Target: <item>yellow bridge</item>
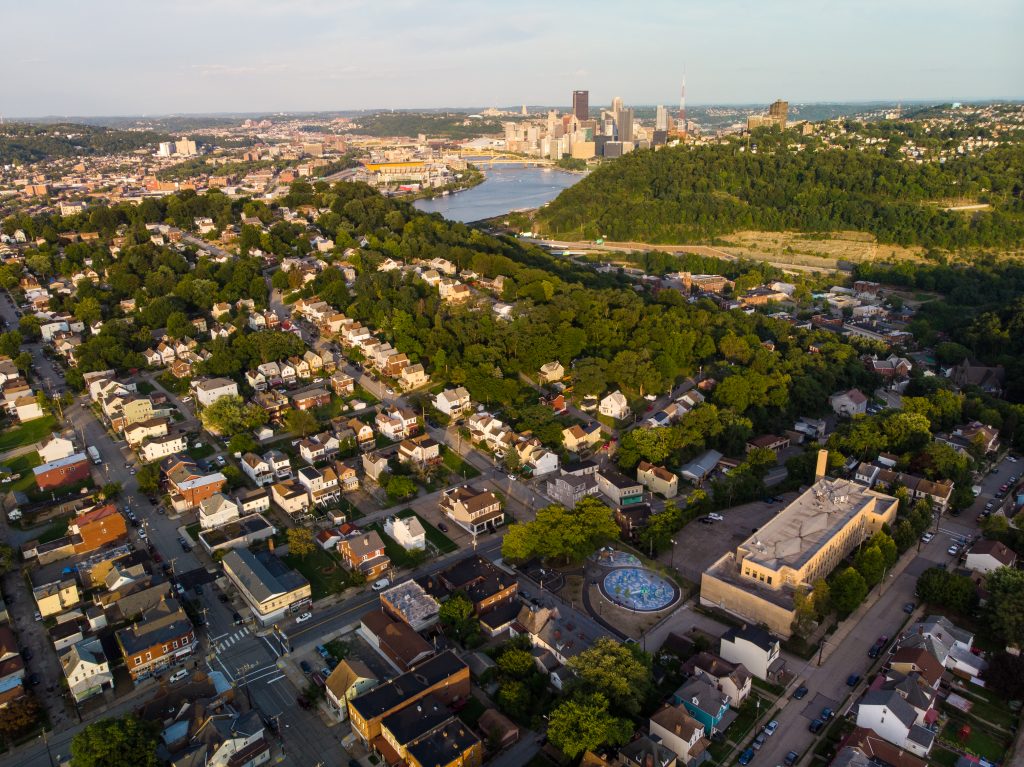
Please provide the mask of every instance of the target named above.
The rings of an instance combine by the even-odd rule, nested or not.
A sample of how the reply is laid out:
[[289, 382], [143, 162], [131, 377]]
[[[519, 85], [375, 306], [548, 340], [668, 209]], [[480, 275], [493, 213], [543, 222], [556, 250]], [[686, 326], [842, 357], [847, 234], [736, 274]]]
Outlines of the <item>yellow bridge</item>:
[[495, 150], [480, 150], [460, 149], [458, 155], [475, 165], [489, 165], [514, 164], [532, 166], [554, 166], [554, 161], [544, 158], [515, 155]]

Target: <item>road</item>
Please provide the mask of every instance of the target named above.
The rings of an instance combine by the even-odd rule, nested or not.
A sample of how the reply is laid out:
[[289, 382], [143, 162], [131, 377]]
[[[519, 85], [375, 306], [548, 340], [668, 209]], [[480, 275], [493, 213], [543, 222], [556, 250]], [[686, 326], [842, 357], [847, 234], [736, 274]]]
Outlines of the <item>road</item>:
[[[903, 605], [916, 601], [915, 592], [917, 577], [928, 568], [937, 565], [953, 566], [955, 558], [945, 552], [952, 541], [963, 537], [972, 538], [980, 533], [976, 517], [1001, 484], [1024, 464], [1004, 461], [982, 481], [983, 492], [968, 511], [958, 517], [943, 516], [937, 521], [935, 539], [923, 545], [903, 571], [895, 577], [889, 576], [883, 585], [868, 595], [866, 611], [850, 618], [856, 625], [833, 646], [827, 640], [823, 649], [824, 663], [818, 667], [816, 657], [806, 662], [799, 660], [788, 664], [797, 677], [779, 703], [781, 710], [776, 716], [780, 728], [757, 754], [758, 764], [781, 764], [786, 753], [792, 749], [803, 755], [810, 749], [815, 738], [808, 730], [809, 725], [825, 705], [844, 714], [866, 688], [872, 673], [881, 665], [882, 657], [873, 662], [866, 654], [877, 637], [884, 634], [893, 639], [912, 618], [902, 611]], [[799, 684], [807, 685], [809, 693], [802, 701], [793, 700], [790, 696]], [[864, 678], [852, 691], [845, 683], [849, 674], [859, 674]], [[919, 606], [913, 617], [920, 618], [925, 612]]]

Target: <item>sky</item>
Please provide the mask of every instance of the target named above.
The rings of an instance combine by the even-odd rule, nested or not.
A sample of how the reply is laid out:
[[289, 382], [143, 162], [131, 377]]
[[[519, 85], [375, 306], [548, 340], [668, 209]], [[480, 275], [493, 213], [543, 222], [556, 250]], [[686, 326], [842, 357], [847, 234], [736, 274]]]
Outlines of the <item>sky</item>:
[[0, 16], [4, 23], [4, 73], [0, 78], [0, 116], [17, 117], [52, 115], [152, 115], [182, 113], [308, 111], [569, 104], [572, 89], [589, 89], [591, 105], [609, 104], [614, 95], [633, 105], [676, 104], [685, 68], [689, 104], [766, 104], [780, 97], [794, 103], [890, 100], [959, 101], [1024, 98], [1024, 1], [1011, 0], [650, 0], [640, 3], [599, 0], [518, 0], [514, 3], [479, 0], [92, 0], [0, 0]]

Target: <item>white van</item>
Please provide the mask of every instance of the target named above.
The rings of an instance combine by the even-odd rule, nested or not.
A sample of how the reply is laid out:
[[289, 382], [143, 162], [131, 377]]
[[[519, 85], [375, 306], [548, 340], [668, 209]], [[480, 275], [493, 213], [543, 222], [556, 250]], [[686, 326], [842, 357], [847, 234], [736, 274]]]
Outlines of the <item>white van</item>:
[[188, 677], [189, 673], [186, 669], [180, 669], [172, 674], [169, 679], [169, 683], [175, 683], [179, 681]]
[[381, 578], [374, 582], [371, 587], [373, 591], [379, 592], [390, 586], [390, 582], [388, 578]]

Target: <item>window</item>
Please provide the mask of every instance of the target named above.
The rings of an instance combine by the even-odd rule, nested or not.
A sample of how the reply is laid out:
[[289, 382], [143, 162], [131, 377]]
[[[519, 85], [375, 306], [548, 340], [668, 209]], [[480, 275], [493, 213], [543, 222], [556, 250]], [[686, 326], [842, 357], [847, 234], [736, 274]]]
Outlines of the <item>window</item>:
[[138, 665], [142, 663], [142, 659], [141, 656], [136, 656], [133, 661], [135, 665]]
[[769, 576], [767, 578], [767, 583], [768, 585], [772, 585], [772, 578], [773, 577]]
[[147, 661], [152, 659], [152, 655], [151, 652], [147, 652], [145, 655], [145, 657]]
[[190, 637], [186, 636], [181, 639], [182, 646], [187, 645], [189, 641], [189, 638]]

